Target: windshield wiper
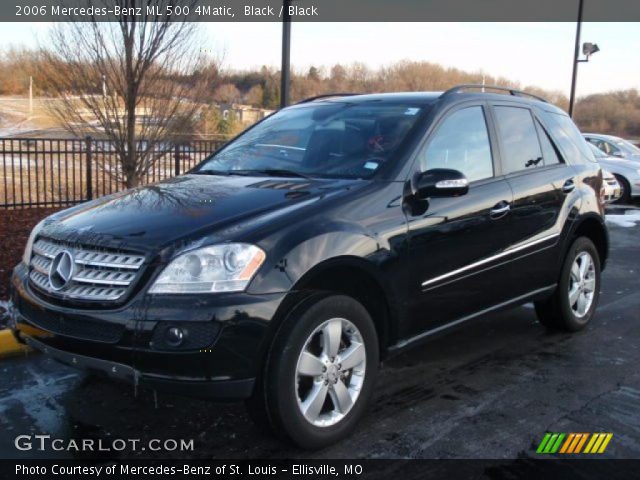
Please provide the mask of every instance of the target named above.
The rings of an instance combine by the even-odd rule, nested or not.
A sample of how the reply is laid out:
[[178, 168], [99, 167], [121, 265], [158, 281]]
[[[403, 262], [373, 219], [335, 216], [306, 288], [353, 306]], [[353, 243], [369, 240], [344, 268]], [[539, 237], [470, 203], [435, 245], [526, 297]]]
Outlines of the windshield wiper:
[[257, 174], [278, 177], [294, 177], [299, 178], [312, 179], [311, 176], [295, 171], [284, 169], [249, 169], [215, 170], [199, 170], [191, 173], [195, 174], [206, 175], [234, 176], [232, 175], [241, 176], [251, 176]]
[[191, 172], [192, 174], [203, 175], [215, 175], [226, 176], [230, 175], [230, 172], [225, 170], [199, 170], [197, 171]]
[[240, 170], [233, 170], [229, 171], [230, 174], [249, 175], [255, 174], [259, 174], [277, 177], [294, 177], [299, 178], [312, 179], [312, 177], [303, 173], [285, 169], [244, 169]]

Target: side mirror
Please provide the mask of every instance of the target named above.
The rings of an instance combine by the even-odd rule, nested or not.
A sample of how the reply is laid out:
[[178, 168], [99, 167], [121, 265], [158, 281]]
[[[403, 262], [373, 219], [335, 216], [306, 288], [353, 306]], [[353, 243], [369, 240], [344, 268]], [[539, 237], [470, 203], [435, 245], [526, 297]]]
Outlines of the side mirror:
[[622, 151], [618, 150], [611, 153], [612, 156], [620, 158], [624, 158], [624, 155]]
[[412, 187], [415, 196], [420, 199], [424, 199], [438, 197], [452, 197], [464, 195], [468, 192], [469, 186], [469, 182], [463, 173], [459, 171], [450, 169], [431, 169], [416, 175]]

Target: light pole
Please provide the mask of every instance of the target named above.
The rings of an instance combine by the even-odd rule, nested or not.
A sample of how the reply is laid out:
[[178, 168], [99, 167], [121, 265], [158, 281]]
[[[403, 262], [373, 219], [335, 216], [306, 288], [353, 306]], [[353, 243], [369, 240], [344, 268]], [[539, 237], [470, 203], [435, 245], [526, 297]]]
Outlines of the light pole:
[[283, 0], [283, 14], [282, 37], [281, 79], [280, 98], [280, 107], [282, 108], [286, 107], [289, 103], [290, 71], [290, 53], [291, 31], [291, 18], [289, 12], [289, 8], [292, 0]]
[[575, 101], [575, 97], [577, 78], [578, 67], [579, 63], [588, 62], [591, 55], [599, 51], [599, 48], [597, 44], [589, 43], [584, 43], [582, 50], [586, 58], [584, 59], [579, 59], [581, 30], [583, 14], [584, 0], [579, 0], [578, 17], [575, 41], [574, 59], [570, 97], [569, 104], [569, 116], [573, 118], [573, 113]]

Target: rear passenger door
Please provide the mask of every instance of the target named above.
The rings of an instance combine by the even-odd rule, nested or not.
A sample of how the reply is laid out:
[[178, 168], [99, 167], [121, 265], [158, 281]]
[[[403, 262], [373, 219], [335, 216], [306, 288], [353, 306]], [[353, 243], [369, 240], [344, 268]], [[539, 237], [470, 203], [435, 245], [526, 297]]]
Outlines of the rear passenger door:
[[511, 207], [509, 237], [515, 251], [511, 258], [510, 267], [507, 273], [513, 285], [512, 295], [519, 296], [555, 283], [552, 272], [558, 271], [553, 266], [556, 251], [554, 247], [558, 244], [561, 231], [568, 212], [563, 209], [566, 198], [575, 188], [575, 170], [566, 163], [541, 120], [528, 104], [504, 103], [493, 103], [492, 110], [501, 154], [502, 170], [515, 195]]

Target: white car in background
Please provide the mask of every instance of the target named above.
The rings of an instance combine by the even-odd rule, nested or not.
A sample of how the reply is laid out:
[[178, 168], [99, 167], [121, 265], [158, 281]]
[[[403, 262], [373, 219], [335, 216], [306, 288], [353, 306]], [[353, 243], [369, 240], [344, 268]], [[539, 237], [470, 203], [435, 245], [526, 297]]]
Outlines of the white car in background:
[[[619, 185], [620, 192], [618, 202], [621, 203], [629, 203], [633, 197], [640, 197], [640, 162], [635, 160], [628, 160], [624, 158], [609, 156], [601, 150], [592, 144], [588, 143], [596, 159], [603, 169], [613, 174]], [[611, 185], [605, 180], [605, 189]]]
[[612, 173], [605, 169], [602, 170], [603, 178], [604, 196], [604, 200], [606, 203], [610, 203], [614, 202], [620, 198], [621, 194], [621, 189], [620, 185], [615, 177]]
[[619, 137], [608, 135], [587, 133], [583, 135], [587, 142], [598, 148], [608, 156], [628, 159], [626, 160], [640, 161], [640, 148], [628, 141]]

